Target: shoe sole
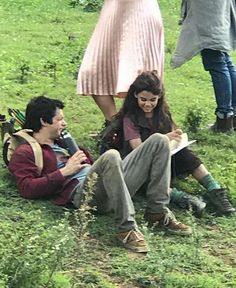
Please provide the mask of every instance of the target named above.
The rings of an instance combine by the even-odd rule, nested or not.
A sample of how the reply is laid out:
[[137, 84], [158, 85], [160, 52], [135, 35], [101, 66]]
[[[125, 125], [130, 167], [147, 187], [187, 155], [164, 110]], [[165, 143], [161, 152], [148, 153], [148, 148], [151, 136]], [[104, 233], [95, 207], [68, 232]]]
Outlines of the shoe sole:
[[184, 231], [179, 231], [173, 230], [166, 228], [165, 231], [170, 234], [174, 235], [183, 236], [189, 236], [192, 234], [192, 230], [190, 227], [188, 230]]
[[137, 253], [148, 253], [150, 251], [148, 247], [134, 247], [127, 244], [123, 244], [123, 247]]
[[123, 243], [123, 241], [119, 239], [117, 239], [119, 246], [120, 246], [132, 251], [132, 252], [141, 253], [148, 253], [150, 251], [149, 247], [145, 246], [146, 247], [135, 247], [131, 245]]
[[231, 216], [234, 212], [235, 214], [235, 210], [232, 211], [222, 212], [217, 211], [212, 207], [210, 211], [212, 212], [210, 213], [216, 214], [214, 215], [218, 217]]
[[183, 231], [180, 230], [176, 231], [178, 230], [174, 230], [164, 227], [160, 227], [153, 225], [154, 226], [150, 226], [156, 231], [163, 231], [169, 234], [181, 236], [188, 236], [192, 234], [192, 229], [189, 227], [187, 230]]

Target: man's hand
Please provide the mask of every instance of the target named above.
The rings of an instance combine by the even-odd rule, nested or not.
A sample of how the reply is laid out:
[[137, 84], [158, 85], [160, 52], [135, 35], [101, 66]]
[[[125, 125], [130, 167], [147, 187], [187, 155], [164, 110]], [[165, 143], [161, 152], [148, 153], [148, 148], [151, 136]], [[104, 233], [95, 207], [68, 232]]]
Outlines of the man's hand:
[[73, 156], [69, 158], [65, 166], [66, 167], [61, 168], [60, 170], [62, 174], [64, 177], [73, 175], [78, 172], [85, 166], [88, 164], [82, 164], [87, 158], [84, 152], [80, 150], [73, 155]]
[[175, 130], [174, 130], [166, 134], [165, 135], [169, 138], [170, 142], [172, 140], [176, 140], [174, 141], [180, 142], [182, 138], [183, 131], [181, 129], [177, 129]]

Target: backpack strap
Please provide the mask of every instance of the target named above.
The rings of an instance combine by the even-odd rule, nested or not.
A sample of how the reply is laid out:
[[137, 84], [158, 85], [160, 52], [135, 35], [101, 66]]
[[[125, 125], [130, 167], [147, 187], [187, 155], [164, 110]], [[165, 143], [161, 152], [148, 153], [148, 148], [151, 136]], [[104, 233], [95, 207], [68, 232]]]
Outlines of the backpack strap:
[[16, 136], [22, 138], [28, 143], [29, 143], [33, 151], [35, 160], [35, 163], [38, 169], [38, 173], [40, 176], [43, 168], [43, 155], [41, 145], [36, 141], [37, 140], [28, 133], [32, 133], [33, 131], [29, 129], [23, 129], [13, 134], [13, 136]]

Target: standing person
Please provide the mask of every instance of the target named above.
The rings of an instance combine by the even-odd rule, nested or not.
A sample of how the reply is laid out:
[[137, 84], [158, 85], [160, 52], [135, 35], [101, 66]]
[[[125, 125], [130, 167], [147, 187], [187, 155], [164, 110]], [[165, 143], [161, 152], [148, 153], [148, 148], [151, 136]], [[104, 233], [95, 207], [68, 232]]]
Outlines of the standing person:
[[115, 102], [113, 97], [116, 96], [121, 98], [126, 96], [129, 86], [142, 71], [151, 70], [155, 69], [159, 71], [159, 76], [163, 77], [164, 53], [164, 36], [163, 25], [158, 3], [156, 0], [105, 0], [99, 19], [89, 43], [79, 70], [77, 86], [77, 94], [84, 95], [91, 95], [102, 112], [106, 120], [110, 121], [113, 115], [117, 114]]
[[117, 238], [123, 246], [136, 252], [148, 252], [148, 246], [142, 234], [139, 230], [134, 217], [135, 213], [133, 203], [131, 199], [144, 182], [149, 181], [147, 192], [147, 205], [145, 215], [145, 219], [156, 227], [177, 235], [191, 235], [191, 228], [177, 221], [173, 214], [166, 206], [169, 202], [170, 162], [170, 151], [167, 137], [157, 134], [152, 137], [122, 161], [119, 152], [111, 149], [98, 158], [92, 165], [83, 164], [86, 159], [85, 153], [80, 150], [65, 161], [65, 157], [61, 157], [65, 150], [57, 140], [66, 126], [63, 111], [64, 104], [58, 100], [40, 96], [31, 100], [27, 106], [24, 128], [32, 130], [32, 135], [41, 147], [43, 155], [43, 169], [39, 176], [32, 148], [28, 143], [22, 144], [15, 150], [8, 167], [16, 179], [18, 189], [22, 197], [29, 199], [47, 199], [58, 205], [66, 206], [73, 204], [76, 208], [80, 207], [85, 189], [90, 175], [97, 174], [93, 198], [94, 203], [97, 207], [97, 211], [102, 213], [114, 211], [117, 230]]
[[[138, 76], [130, 87], [122, 108], [117, 117], [123, 120], [124, 146], [121, 152], [124, 156], [137, 149], [141, 144], [146, 142], [149, 137], [157, 132], [164, 134], [171, 140], [181, 138], [182, 131], [177, 128], [165, 99], [164, 91], [160, 80], [155, 71], [150, 72], [144, 72]], [[190, 174], [207, 190], [206, 197], [209, 203], [213, 205], [217, 214], [222, 215], [227, 215], [235, 211], [228, 199], [226, 189], [222, 188], [219, 184], [208, 171], [200, 159], [188, 148], [184, 148], [172, 156], [172, 178], [176, 176]], [[200, 216], [205, 206], [196, 198], [174, 188], [171, 194], [171, 200], [176, 204], [183, 208], [187, 208], [189, 201], [198, 216]]]
[[214, 90], [216, 102], [216, 121], [213, 127], [215, 132], [229, 132], [236, 129], [236, 68], [227, 52], [236, 49], [236, 4], [235, 0], [182, 0], [182, 27], [175, 51], [172, 58], [171, 64], [173, 68], [179, 67], [194, 56], [200, 52], [204, 69], [210, 73]]

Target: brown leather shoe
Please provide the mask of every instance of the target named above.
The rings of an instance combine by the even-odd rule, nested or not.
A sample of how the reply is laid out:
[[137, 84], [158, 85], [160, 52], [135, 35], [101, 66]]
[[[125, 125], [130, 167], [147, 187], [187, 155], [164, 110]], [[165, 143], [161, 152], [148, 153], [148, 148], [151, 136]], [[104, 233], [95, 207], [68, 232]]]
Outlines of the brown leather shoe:
[[126, 248], [138, 253], [146, 253], [150, 250], [149, 249], [148, 245], [144, 238], [143, 234], [138, 230], [137, 229], [135, 230], [131, 230], [124, 232], [120, 232], [117, 234], [117, 238], [120, 244]]
[[167, 208], [166, 212], [160, 213], [151, 214], [146, 212], [144, 216], [144, 217], [148, 223], [156, 229], [161, 229], [166, 231], [172, 234], [186, 236], [190, 235], [192, 232], [192, 228], [178, 221], [177, 220], [172, 212], [168, 209]]

